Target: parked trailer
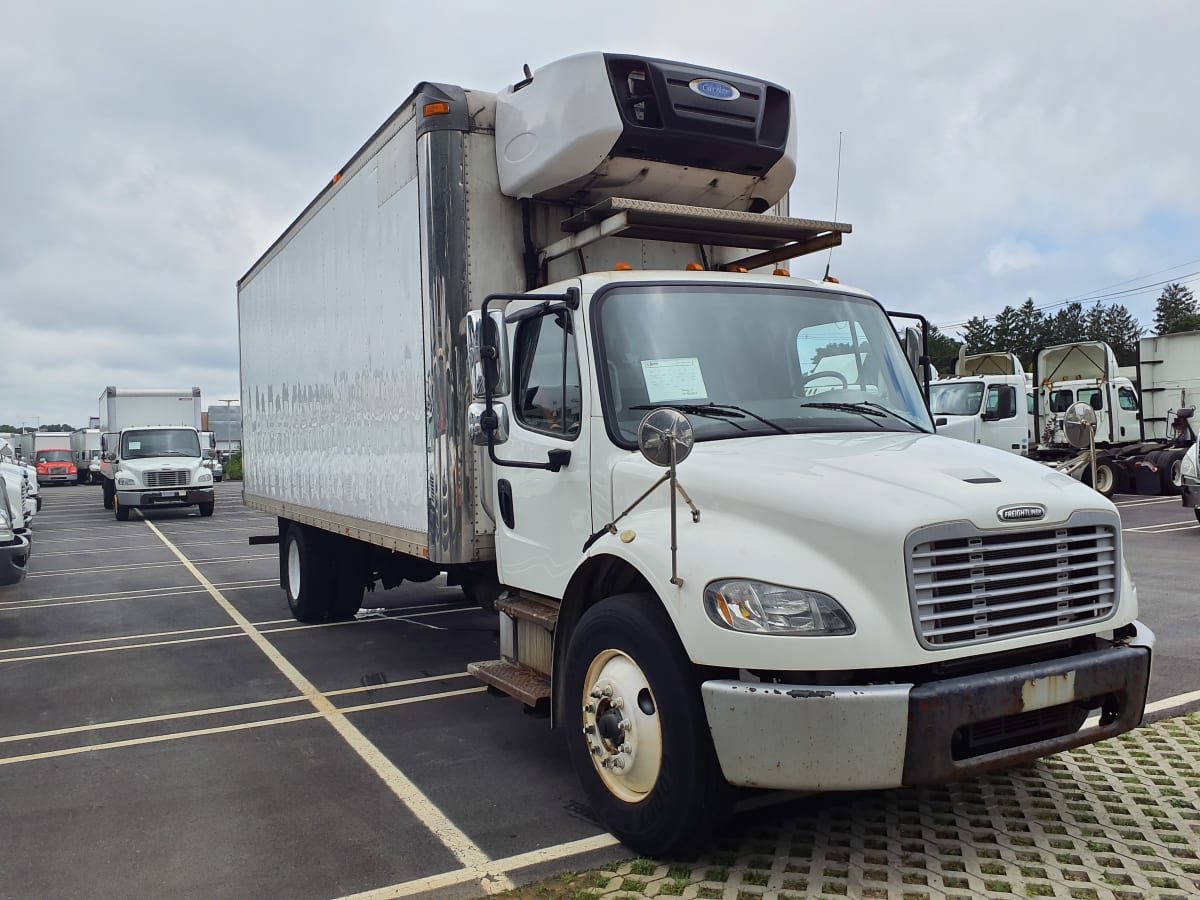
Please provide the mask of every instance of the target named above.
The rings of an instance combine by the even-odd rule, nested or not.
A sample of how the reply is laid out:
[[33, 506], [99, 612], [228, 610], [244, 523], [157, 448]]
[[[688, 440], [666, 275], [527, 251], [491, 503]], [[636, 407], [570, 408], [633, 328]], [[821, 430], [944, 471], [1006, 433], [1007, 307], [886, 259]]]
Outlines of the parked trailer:
[[[771, 273], [784, 260], [839, 243], [850, 226], [788, 217], [781, 208], [794, 175], [795, 120], [789, 91], [760, 79], [664, 60], [594, 53], [555, 62], [496, 94], [423, 81], [238, 282], [245, 504], [278, 518], [280, 586], [302, 622], [352, 617], [367, 586], [445, 576], [499, 613], [499, 656], [468, 667], [489, 686], [551, 714], [598, 819], [632, 848], [649, 855], [687, 848], [727, 810], [729, 785], [810, 790], [873, 789], [958, 780], [1132, 729], [1142, 717], [1153, 637], [1136, 619], [1137, 593], [1124, 565], [1118, 512], [1099, 495], [1018, 456], [937, 436], [910, 364], [883, 307], [862, 290]], [[833, 353], [851, 357], [827, 372], [819, 361]]]
[[77, 471], [77, 479], [79, 483], [98, 483], [101, 477], [100, 473], [101, 451], [101, 432], [99, 428], [86, 428], [73, 431], [70, 438], [72, 459]]

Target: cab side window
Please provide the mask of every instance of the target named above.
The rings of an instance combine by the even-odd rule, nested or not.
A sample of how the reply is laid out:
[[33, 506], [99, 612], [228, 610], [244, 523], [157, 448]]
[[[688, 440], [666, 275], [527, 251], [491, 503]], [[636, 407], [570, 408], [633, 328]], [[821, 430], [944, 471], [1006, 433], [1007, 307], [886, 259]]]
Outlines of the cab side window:
[[1015, 388], [1009, 386], [993, 385], [988, 388], [985, 411], [989, 419], [1000, 420], [1011, 418], [1016, 415], [1016, 395]]
[[1118, 400], [1120, 408], [1124, 410], [1135, 411], [1138, 409], [1138, 400], [1136, 394], [1131, 388], [1125, 387], [1118, 387]]
[[1064, 413], [1074, 400], [1071, 389], [1059, 389], [1051, 392], [1050, 397], [1050, 411], [1053, 413]]
[[514, 375], [513, 410], [515, 418], [529, 430], [574, 440], [579, 434], [582, 415], [581, 379], [571, 321], [567, 313], [559, 313], [521, 321], [515, 336], [513, 368]]

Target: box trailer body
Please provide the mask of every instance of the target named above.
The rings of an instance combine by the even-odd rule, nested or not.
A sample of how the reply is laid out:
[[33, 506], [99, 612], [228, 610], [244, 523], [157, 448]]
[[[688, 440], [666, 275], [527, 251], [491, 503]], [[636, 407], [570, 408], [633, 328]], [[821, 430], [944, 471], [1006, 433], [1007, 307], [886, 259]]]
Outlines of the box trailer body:
[[98, 483], [100, 478], [101, 450], [101, 431], [97, 428], [78, 429], [71, 433], [71, 450], [73, 461], [76, 467], [80, 483]]
[[1140, 340], [1137, 366], [1142, 418], [1145, 440], [1170, 440], [1173, 436], [1172, 421], [1174, 411], [1186, 407], [1196, 407], [1200, 396], [1200, 331], [1147, 337]]
[[211, 516], [215, 506], [212, 471], [205, 467], [200, 440], [201, 412], [201, 393], [198, 387], [187, 389], [120, 389], [108, 385], [98, 399], [102, 452], [100, 470], [104, 508], [114, 510], [117, 520], [126, 521], [134, 508], [197, 506], [202, 516]]
[[[718, 819], [729, 785], [802, 789], [860, 789], [943, 782], [1131, 729], [1142, 717], [1153, 637], [1136, 619], [1138, 596], [1122, 560], [1120, 521], [1111, 502], [1018, 456], [937, 436], [906, 354], [883, 307], [862, 290], [775, 273], [780, 261], [837, 244], [850, 227], [786, 215], [797, 127], [788, 92], [758, 79], [682, 64], [600, 53], [551, 64], [497, 94], [423, 82], [237, 283], [245, 504], [278, 518], [280, 582], [295, 617], [309, 622], [353, 616], [368, 585], [446, 576], [500, 616], [499, 658], [470, 665], [477, 678], [531, 706], [547, 706], [599, 820], [645, 854], [681, 848]], [[1084, 725], [1087, 709], [1102, 709], [1101, 725]], [[1017, 738], [1006, 728], [1038, 720]], [[834, 350], [836, 373], [818, 366]]]

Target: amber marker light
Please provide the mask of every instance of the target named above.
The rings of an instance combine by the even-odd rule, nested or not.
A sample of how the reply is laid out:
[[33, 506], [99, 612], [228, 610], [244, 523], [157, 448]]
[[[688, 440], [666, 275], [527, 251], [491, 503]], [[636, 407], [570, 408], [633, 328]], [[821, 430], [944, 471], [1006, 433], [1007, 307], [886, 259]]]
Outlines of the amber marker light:
[[423, 105], [423, 115], [427, 117], [432, 116], [450, 114], [450, 104], [446, 102], [434, 102]]
[[790, 277], [790, 273], [789, 270], [782, 268], [777, 268], [773, 271], [773, 275], [783, 277]]
[[704, 271], [704, 267], [700, 264], [695, 262], [689, 262], [685, 267], [685, 271]]
[[617, 262], [614, 266], [614, 271], [632, 271], [632, 265], [626, 262]]

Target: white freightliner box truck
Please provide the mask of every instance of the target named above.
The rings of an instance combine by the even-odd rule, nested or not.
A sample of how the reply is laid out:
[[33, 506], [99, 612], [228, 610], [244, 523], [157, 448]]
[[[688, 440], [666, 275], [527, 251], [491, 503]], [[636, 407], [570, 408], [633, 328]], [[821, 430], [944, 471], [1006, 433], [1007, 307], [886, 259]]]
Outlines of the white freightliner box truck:
[[94, 483], [100, 480], [101, 447], [101, 433], [99, 428], [80, 428], [71, 433], [70, 442], [72, 459], [76, 467], [79, 483]]
[[104, 509], [113, 509], [118, 520], [127, 521], [133, 508], [197, 506], [202, 516], [212, 516], [215, 506], [212, 472], [204, 466], [200, 439], [201, 396], [199, 387], [181, 390], [159, 389], [121, 389], [109, 385], [99, 397], [100, 430], [102, 434], [102, 454], [101, 471]]
[[795, 118], [788, 91], [759, 79], [661, 60], [593, 53], [555, 62], [497, 94], [423, 82], [238, 282], [245, 504], [278, 518], [280, 579], [294, 616], [304, 621], [353, 616], [368, 584], [446, 576], [500, 614], [499, 658], [468, 667], [490, 686], [551, 713], [599, 821], [645, 854], [681, 847], [718, 820], [733, 786], [819, 790], [883, 788], [953, 780], [1108, 737], [1136, 726], [1142, 715], [1154, 636], [1139, 622], [1115, 507], [1095, 492], [1016, 455], [937, 436], [912, 368], [883, 307], [862, 290], [772, 273], [779, 261], [839, 243], [848, 226], [763, 213], [784, 200], [794, 174]]

